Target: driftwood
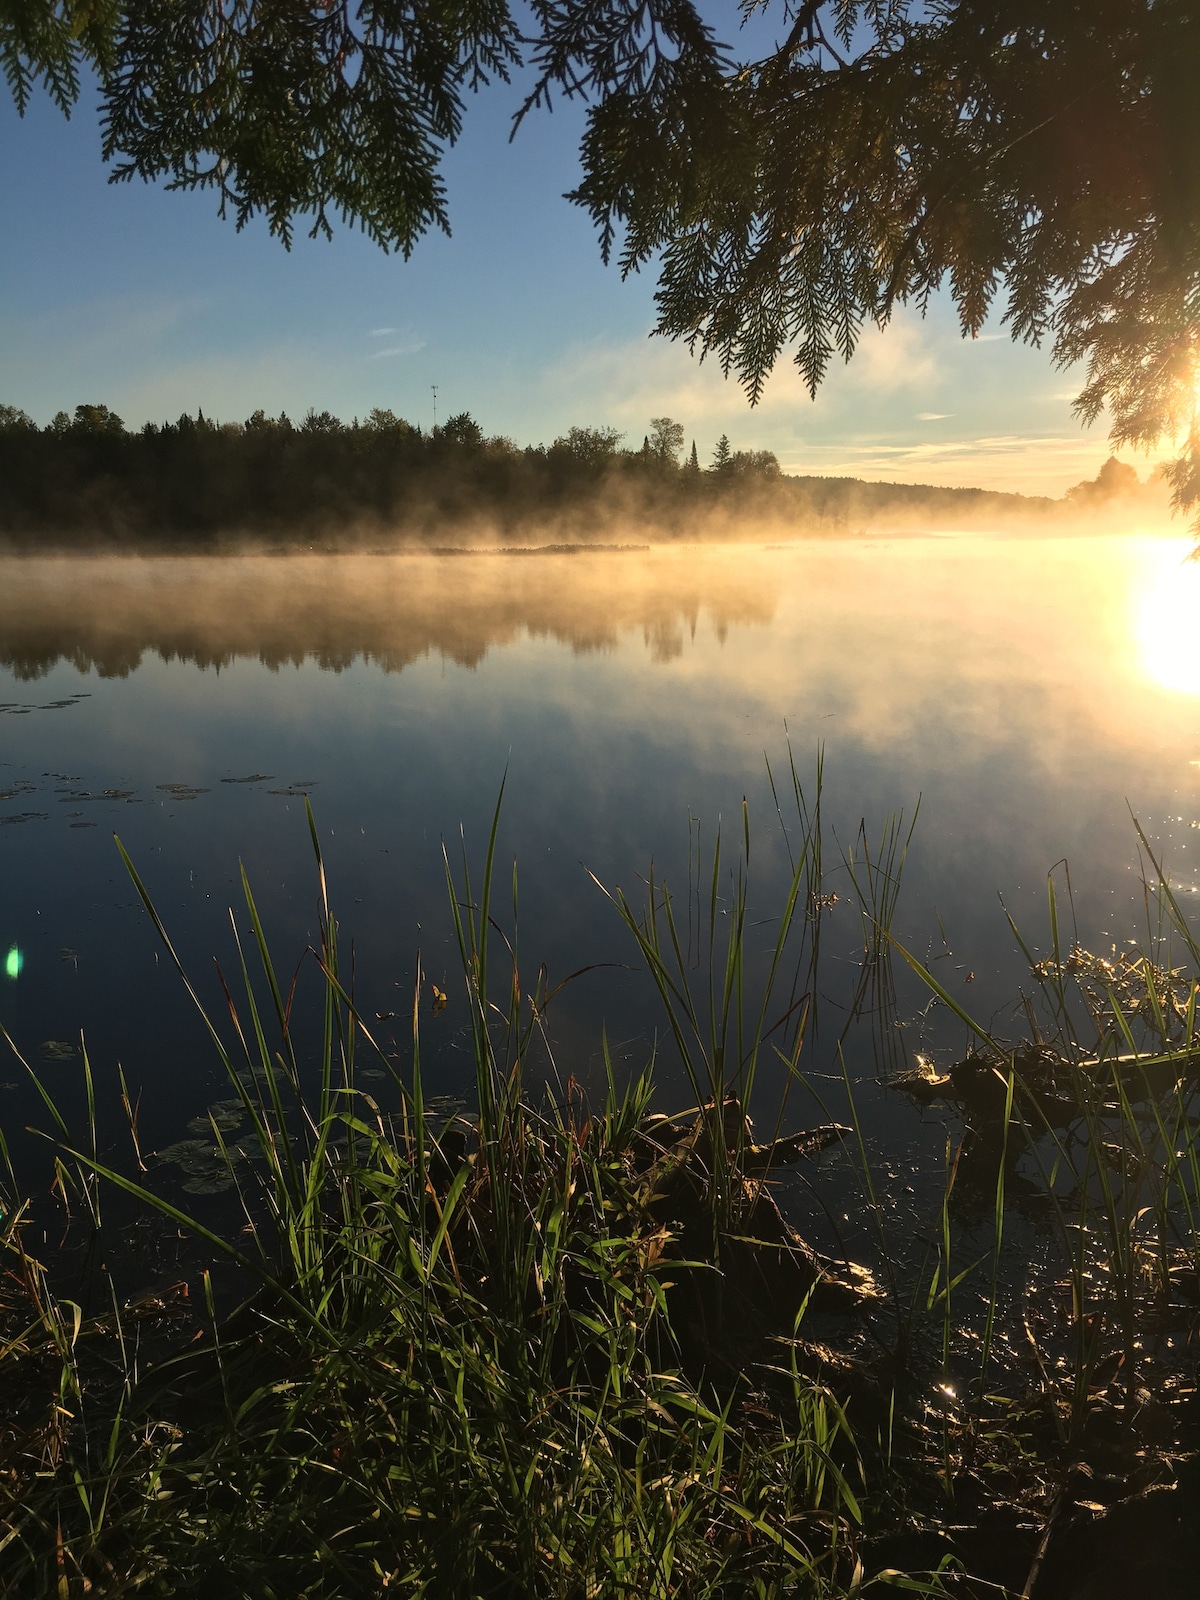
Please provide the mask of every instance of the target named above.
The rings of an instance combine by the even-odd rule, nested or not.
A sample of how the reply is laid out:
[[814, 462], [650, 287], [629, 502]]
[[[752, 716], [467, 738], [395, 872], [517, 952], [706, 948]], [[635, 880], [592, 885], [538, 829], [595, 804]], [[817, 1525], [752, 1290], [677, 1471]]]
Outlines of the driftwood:
[[[769, 1173], [815, 1154], [852, 1131], [835, 1125], [814, 1128], [767, 1143], [757, 1143], [739, 1102], [730, 1099], [715, 1117], [711, 1105], [687, 1122], [661, 1116], [647, 1118], [630, 1142], [626, 1172], [635, 1208], [643, 1214], [637, 1225], [653, 1243], [655, 1270], [670, 1306], [671, 1325], [686, 1367], [699, 1372], [722, 1366], [741, 1371], [748, 1361], [769, 1370], [780, 1362], [779, 1340], [789, 1341], [804, 1360], [823, 1369], [840, 1363], [831, 1353], [798, 1337], [798, 1324], [804, 1311], [849, 1312], [879, 1298], [879, 1290], [866, 1267], [822, 1254], [811, 1246], [783, 1216], [769, 1186]], [[428, 1158], [433, 1193], [442, 1198], [462, 1165], [479, 1168], [478, 1130], [461, 1117], [441, 1133]], [[719, 1181], [724, 1192], [721, 1206], [714, 1205], [714, 1184]], [[457, 1218], [451, 1227], [452, 1237], [463, 1224]], [[722, 1130], [714, 1151], [713, 1130]]]
[[1135, 1104], [1171, 1091], [1200, 1068], [1200, 1048], [1155, 1055], [1123, 1055], [1075, 1061], [1046, 1045], [1028, 1043], [1006, 1058], [990, 1052], [971, 1053], [940, 1074], [925, 1065], [892, 1079], [892, 1085], [922, 1103], [947, 1102], [959, 1106], [978, 1133], [1001, 1125], [1007, 1101], [1009, 1072], [1014, 1078], [1014, 1106], [1034, 1126], [1067, 1127], [1090, 1106], [1098, 1109], [1117, 1108], [1123, 1098]]
[[725, 1168], [732, 1200], [730, 1225], [714, 1238], [711, 1194], [714, 1178], [712, 1132], [717, 1120], [710, 1105], [680, 1134], [668, 1118], [656, 1119], [642, 1132], [641, 1151], [646, 1163], [639, 1173], [642, 1202], [653, 1217], [671, 1232], [676, 1243], [671, 1253], [687, 1260], [712, 1261], [717, 1271], [708, 1273], [702, 1290], [697, 1279], [698, 1314], [720, 1320], [729, 1306], [737, 1305], [739, 1319], [757, 1318], [768, 1337], [790, 1335], [802, 1306], [820, 1310], [848, 1310], [879, 1297], [871, 1272], [858, 1264], [825, 1256], [811, 1247], [783, 1216], [764, 1178], [771, 1170], [805, 1159], [851, 1132], [838, 1125], [821, 1126], [766, 1144], [754, 1144], [750, 1125], [738, 1101], [730, 1099], [722, 1106], [720, 1122], [726, 1139]]

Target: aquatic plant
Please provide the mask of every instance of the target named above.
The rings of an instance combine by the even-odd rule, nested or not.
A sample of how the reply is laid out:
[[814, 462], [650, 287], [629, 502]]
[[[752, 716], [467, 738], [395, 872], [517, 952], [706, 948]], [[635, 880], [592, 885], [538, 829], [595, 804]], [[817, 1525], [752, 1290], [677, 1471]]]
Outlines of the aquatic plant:
[[[383, 1049], [355, 1001], [313, 827], [321, 931], [303, 985], [281, 982], [249, 883], [242, 877], [249, 925], [220, 1026], [191, 985], [133, 863], [128, 869], [224, 1064], [230, 1090], [189, 1138], [160, 1153], [195, 1200], [219, 1187], [213, 1210], [184, 1210], [152, 1178], [123, 1081], [135, 1162], [127, 1168], [100, 1154], [89, 1056], [81, 1051], [90, 1133], [78, 1141], [33, 1069], [57, 1142], [56, 1190], [86, 1235], [103, 1240], [114, 1195], [186, 1235], [194, 1252], [191, 1281], [124, 1303], [101, 1273], [110, 1302], [98, 1310], [63, 1291], [11, 1170], [0, 1244], [0, 1367], [9, 1399], [0, 1446], [0, 1574], [7, 1593], [645, 1595], [849, 1595], [883, 1582], [930, 1594], [1070, 1596], [1104, 1564], [1127, 1587], [1150, 1574], [1164, 1593], [1189, 1567], [1181, 1513], [1200, 1281], [1197, 1004], [1200, 943], [1143, 833], [1148, 933], [1143, 947], [1100, 956], [1063, 937], [1061, 891], [1049, 879], [1049, 954], [1023, 944], [1033, 984], [1014, 1040], [980, 1024], [890, 931], [910, 828], [895, 818], [872, 844], [864, 828], [832, 868], [821, 828], [820, 779], [809, 801], [791, 768], [785, 876], [767, 946], [751, 953], [750, 822], [693, 859], [685, 907], [652, 873], [641, 905], [608, 890], [663, 1001], [667, 1038], [693, 1102], [672, 1116], [656, 1109], [653, 1062], [621, 1083], [606, 1050], [603, 1094], [589, 1097], [569, 1075], [550, 1089], [530, 1071], [555, 996], [541, 968], [528, 984], [518, 956], [516, 873], [507, 930], [498, 911], [495, 821], [480, 874], [447, 865], [476, 1078], [470, 1107], [428, 1096], [422, 1070], [422, 1011], [447, 1003], [418, 970], [405, 1058]], [[940, 1109], [941, 1181], [903, 1201], [876, 1150], [847, 1057], [852, 1019], [869, 1022], [885, 1090]], [[869, 1272], [800, 1238], [776, 1200], [782, 1168], [833, 1142], [862, 1189], [858, 1234], [875, 1244]], [[817, 1004], [832, 869], [859, 922], [861, 953], [850, 1006], [833, 1032]], [[973, 1044], [901, 1061], [893, 952]], [[785, 1133], [788, 1097], [808, 1091], [827, 1108], [823, 1127]], [[1126, 1536], [1153, 1490], [1168, 1532], [1148, 1547]], [[810, 1072], [818, 1029], [843, 1075], [843, 1102]], [[758, 1143], [751, 1118], [767, 1106], [775, 1129]]]
[[[671, 1134], [650, 1114], [651, 1070], [619, 1086], [610, 1066], [604, 1104], [593, 1106], [572, 1086], [556, 1101], [525, 1081], [524, 1060], [550, 998], [541, 975], [526, 995], [512, 936], [495, 958], [494, 825], [479, 887], [450, 876], [475, 1053], [477, 1103], [469, 1116], [432, 1114], [421, 1072], [422, 975], [413, 992], [411, 1058], [402, 1065], [377, 1044], [346, 983], [314, 827], [322, 929], [311, 963], [323, 1002], [319, 1049], [295, 1035], [296, 991], [281, 984], [250, 886], [242, 877], [253, 946], [237, 945], [238, 983], [225, 985], [233, 1046], [200, 1002], [132, 862], [128, 869], [223, 1061], [245, 1136], [232, 1143], [233, 1109], [211, 1116], [210, 1133], [238, 1198], [237, 1226], [216, 1227], [71, 1139], [47, 1093], [61, 1145], [61, 1185], [95, 1196], [104, 1184], [182, 1229], [250, 1296], [237, 1306], [220, 1303], [211, 1271], [199, 1273], [200, 1298], [179, 1289], [91, 1316], [50, 1288], [49, 1267], [26, 1246], [27, 1206], [10, 1211], [2, 1240], [7, 1270], [0, 1355], [9, 1394], [23, 1395], [4, 1436], [0, 1569], [9, 1592], [97, 1593], [616, 1595], [841, 1595], [864, 1588], [862, 1465], [844, 1406], [806, 1359], [798, 1330], [809, 1302], [838, 1272], [780, 1231], [761, 1245], [729, 1228], [775, 1212], [758, 1180], [735, 1171], [748, 1146], [713, 1138], [712, 1106]], [[770, 1364], [739, 1366], [677, 1316], [705, 1306], [721, 1250], [726, 1278], [750, 1280], [763, 1250], [798, 1267], [784, 1324], [754, 1328], [774, 1339]], [[356, 1082], [356, 1054], [367, 1049], [395, 1088], [394, 1112]], [[698, 1206], [715, 1222], [706, 1255], [690, 1260], [678, 1247]], [[742, 1059], [720, 1087], [749, 1087]]]

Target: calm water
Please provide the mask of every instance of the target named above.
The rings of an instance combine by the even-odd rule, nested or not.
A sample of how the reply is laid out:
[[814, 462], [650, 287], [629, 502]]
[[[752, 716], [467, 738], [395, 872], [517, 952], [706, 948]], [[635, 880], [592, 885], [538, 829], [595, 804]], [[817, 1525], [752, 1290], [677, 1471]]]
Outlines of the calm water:
[[[116, 854], [114, 830], [131, 852], [207, 998], [218, 997], [210, 957], [233, 963], [228, 914], [243, 859], [288, 970], [315, 933], [315, 881], [301, 795], [311, 796], [345, 937], [355, 941], [358, 991], [367, 1010], [404, 1013], [416, 951], [452, 1001], [426, 1030], [440, 1090], [460, 1091], [466, 1072], [440, 847], [480, 857], [503, 773], [502, 878], [519, 862], [523, 959], [559, 977], [588, 962], [629, 962], [631, 945], [588, 874], [635, 894], [648, 865], [686, 887], [690, 816], [705, 840], [748, 799], [759, 879], [778, 877], [783, 859], [764, 763], [785, 764], [789, 739], [803, 778], [824, 746], [827, 823], [842, 842], [921, 801], [898, 929], [983, 1018], [1004, 1017], [1023, 977], [996, 896], [1043, 943], [1046, 870], [1068, 858], [1084, 942], [1122, 942], [1145, 926], [1130, 806], [1189, 893], [1200, 839], [1200, 579], [1183, 540], [945, 538], [559, 556], [0, 562], [0, 945], [22, 952], [20, 976], [0, 977], [0, 1018], [65, 1099], [78, 1085], [80, 1028], [106, 1083], [119, 1060], [142, 1095], [143, 1137], [161, 1144], [224, 1089]], [[581, 980], [563, 995], [550, 1025], [560, 1073], [594, 1077], [604, 1027], [620, 1061], [642, 1063], [660, 1021], [638, 973], [614, 968]], [[0, 1061], [0, 1117], [10, 1133], [35, 1111], [22, 1073]], [[858, 925], [844, 901], [828, 923], [836, 957], [853, 958]], [[913, 1114], [883, 1096], [872, 1111], [877, 1128]]]

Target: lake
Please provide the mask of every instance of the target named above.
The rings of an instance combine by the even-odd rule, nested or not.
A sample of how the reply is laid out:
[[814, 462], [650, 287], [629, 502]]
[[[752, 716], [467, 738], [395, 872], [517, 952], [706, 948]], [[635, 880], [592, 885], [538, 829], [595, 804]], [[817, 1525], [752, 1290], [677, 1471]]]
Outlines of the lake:
[[[1067, 859], [1081, 940], [1093, 948], [1136, 939], [1147, 926], [1131, 808], [1189, 896], [1200, 886], [1200, 573], [1183, 538], [1026, 539], [950, 536], [759, 546], [658, 547], [575, 554], [13, 559], [0, 560], [0, 884], [0, 1018], [56, 1095], [78, 1110], [80, 1030], [112, 1107], [118, 1061], [140, 1099], [143, 1142], [162, 1145], [227, 1088], [112, 843], [120, 835], [206, 1001], [221, 1008], [212, 957], [236, 966], [228, 909], [246, 929], [237, 865], [244, 861], [281, 966], [289, 973], [316, 932], [317, 887], [304, 803], [310, 799], [361, 1005], [403, 1056], [416, 955], [450, 1001], [425, 1023], [427, 1066], [440, 1094], [467, 1093], [469, 1058], [441, 848], [479, 868], [502, 779], [497, 916], [508, 927], [517, 862], [523, 973], [546, 961], [551, 983], [588, 964], [611, 963], [571, 983], [550, 1009], [547, 1037], [558, 1076], [597, 1083], [604, 1034], [622, 1071], [643, 1065], [662, 1022], [625, 930], [590, 875], [637, 898], [651, 861], [685, 899], [695, 850], [708, 851], [720, 822], [736, 842], [747, 800], [755, 880], [767, 899], [787, 867], [767, 766], [786, 778], [789, 746], [808, 793], [821, 750], [830, 888], [831, 1005], [861, 946], [860, 927], [836, 852], [920, 804], [895, 930], [974, 1014], [1005, 1032], [1024, 974], [998, 895], [1035, 946], [1046, 947], [1046, 872]], [[23, 1071], [0, 1061], [0, 1117], [9, 1136], [40, 1113]], [[902, 989], [903, 1040], [953, 1050], [963, 1031], [921, 1021], [922, 992]], [[895, 1097], [872, 1098], [875, 1134], [908, 1125]], [[877, 1069], [864, 1046], [852, 1067], [867, 1082]], [[664, 1054], [665, 1094], [680, 1098]]]

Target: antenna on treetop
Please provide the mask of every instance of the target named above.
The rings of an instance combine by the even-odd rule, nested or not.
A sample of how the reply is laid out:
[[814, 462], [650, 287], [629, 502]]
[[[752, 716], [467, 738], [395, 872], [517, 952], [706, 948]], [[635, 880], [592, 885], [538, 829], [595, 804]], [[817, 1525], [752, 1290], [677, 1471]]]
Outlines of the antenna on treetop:
[[433, 396], [433, 428], [436, 433], [437, 426], [437, 410], [436, 412], [437, 403], [438, 385], [432, 383], [431, 388]]

